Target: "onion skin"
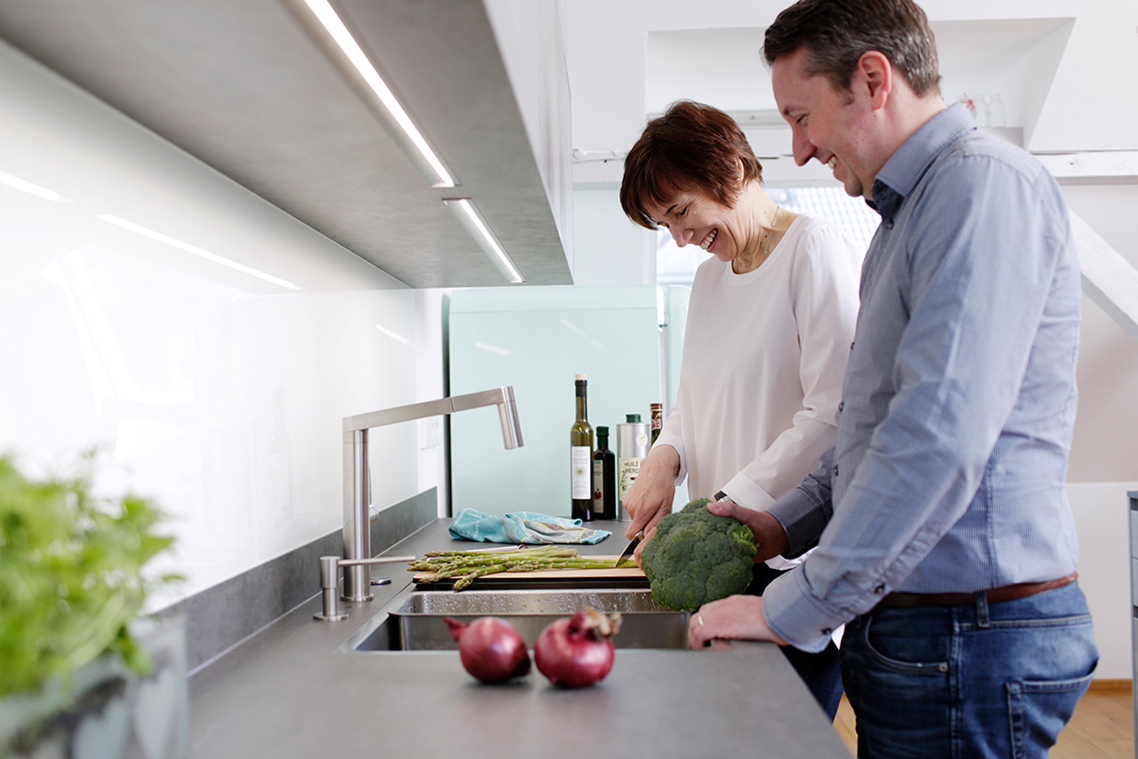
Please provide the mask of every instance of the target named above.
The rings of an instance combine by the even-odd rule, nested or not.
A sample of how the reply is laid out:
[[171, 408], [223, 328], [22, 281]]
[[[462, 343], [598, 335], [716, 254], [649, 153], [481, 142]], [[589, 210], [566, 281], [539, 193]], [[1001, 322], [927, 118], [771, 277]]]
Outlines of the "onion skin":
[[460, 660], [468, 673], [480, 681], [488, 683], [499, 683], [527, 675], [531, 668], [531, 661], [523, 638], [509, 622], [497, 617], [483, 617], [466, 624], [448, 617], [445, 621], [453, 638], [459, 643]]
[[611, 637], [619, 631], [620, 615], [615, 613], [610, 617], [587, 607], [576, 611], [573, 616], [556, 620], [544, 629], [535, 644], [534, 655], [538, 670], [555, 686], [568, 689], [586, 687], [603, 680], [610, 672], [614, 662], [615, 650]]

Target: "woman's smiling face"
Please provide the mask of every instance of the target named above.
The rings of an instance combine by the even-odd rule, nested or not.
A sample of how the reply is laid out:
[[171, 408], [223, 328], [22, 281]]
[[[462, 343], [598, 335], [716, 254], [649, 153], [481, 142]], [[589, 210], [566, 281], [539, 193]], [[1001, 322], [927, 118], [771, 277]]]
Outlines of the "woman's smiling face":
[[695, 244], [725, 262], [731, 262], [743, 247], [748, 233], [745, 222], [735, 208], [723, 205], [706, 192], [697, 189], [678, 192], [668, 205], [649, 204], [646, 209], [657, 224], [669, 230], [678, 246]]

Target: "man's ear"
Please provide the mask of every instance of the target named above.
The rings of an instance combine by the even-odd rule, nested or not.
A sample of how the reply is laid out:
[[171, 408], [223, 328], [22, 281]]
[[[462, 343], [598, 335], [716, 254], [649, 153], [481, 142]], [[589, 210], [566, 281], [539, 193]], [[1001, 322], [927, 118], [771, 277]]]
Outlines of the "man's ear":
[[888, 58], [881, 52], [872, 50], [866, 52], [859, 58], [855, 72], [857, 78], [865, 89], [873, 108], [877, 110], [883, 107], [888, 100], [893, 90], [893, 76], [892, 65]]

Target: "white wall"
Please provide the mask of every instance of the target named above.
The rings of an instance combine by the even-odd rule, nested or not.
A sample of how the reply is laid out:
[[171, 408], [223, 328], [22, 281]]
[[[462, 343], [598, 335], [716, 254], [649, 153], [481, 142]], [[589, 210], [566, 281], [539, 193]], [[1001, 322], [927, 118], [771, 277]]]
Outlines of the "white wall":
[[[1101, 652], [1099, 678], [1129, 679], [1131, 675], [1130, 563], [1127, 490], [1138, 490], [1138, 396], [1138, 344], [1089, 298], [1084, 297], [1078, 377], [1080, 399], [1070, 461], [1068, 492], [1079, 533], [1080, 549], [1080, 580], [1095, 620], [1095, 636]], [[1092, 226], [1116, 250], [1134, 265], [1138, 263], [1138, 184], [1064, 185], [1063, 190], [1071, 208]]]
[[611, 188], [596, 189], [577, 189], [574, 193], [574, 236], [577, 253], [574, 262], [574, 280], [576, 285], [623, 285], [656, 284], [655, 235], [632, 223], [621, 209], [618, 190]]
[[[438, 295], [415, 292], [18, 53], [0, 44], [0, 311], [0, 451], [12, 453], [31, 474], [66, 465], [92, 443], [104, 446], [109, 462], [102, 486], [115, 493], [126, 487], [153, 498], [171, 514], [178, 550], [163, 566], [187, 575], [188, 581], [158, 606], [219, 582], [341, 527], [341, 417], [418, 400], [420, 379], [426, 394], [442, 389]], [[442, 482], [440, 447], [421, 449], [417, 427], [406, 423], [373, 434], [376, 505], [389, 505]]]

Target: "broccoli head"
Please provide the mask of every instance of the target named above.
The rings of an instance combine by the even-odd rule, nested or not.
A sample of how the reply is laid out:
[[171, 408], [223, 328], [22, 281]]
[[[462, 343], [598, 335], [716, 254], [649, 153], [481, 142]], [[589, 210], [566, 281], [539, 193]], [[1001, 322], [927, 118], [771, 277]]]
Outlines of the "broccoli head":
[[752, 530], [737, 519], [711, 514], [706, 507], [709, 499], [697, 499], [688, 503], [681, 511], [667, 515], [659, 522], [656, 532], [646, 544], [641, 556], [641, 564], [650, 584], [653, 599], [661, 606], [672, 609], [692, 611], [706, 603], [745, 591], [751, 582], [756, 548]]

